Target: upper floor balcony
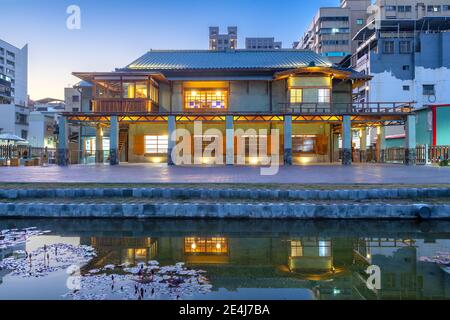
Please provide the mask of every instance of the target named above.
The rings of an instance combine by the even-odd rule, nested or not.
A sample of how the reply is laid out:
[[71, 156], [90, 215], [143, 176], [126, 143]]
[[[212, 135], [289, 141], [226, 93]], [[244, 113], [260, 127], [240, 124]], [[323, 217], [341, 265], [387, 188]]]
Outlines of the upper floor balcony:
[[120, 112], [129, 113], [149, 113], [158, 111], [158, 105], [152, 101], [147, 99], [131, 99], [109, 98], [103, 98], [101, 99], [96, 99], [92, 100], [92, 112], [101, 113], [116, 113]]

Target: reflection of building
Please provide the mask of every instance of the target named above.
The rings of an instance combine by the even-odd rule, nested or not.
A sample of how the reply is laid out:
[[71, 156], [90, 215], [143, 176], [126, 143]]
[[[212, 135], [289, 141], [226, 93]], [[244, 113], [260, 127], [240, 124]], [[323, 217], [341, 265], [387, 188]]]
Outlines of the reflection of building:
[[327, 240], [322, 240], [311, 238], [305, 238], [307, 239], [295, 240], [290, 240], [291, 248], [289, 259], [289, 269], [294, 272], [330, 272], [334, 270], [331, 246], [331, 241]]
[[94, 266], [101, 266], [105, 264], [114, 264], [118, 265], [124, 263], [135, 264], [139, 262], [146, 262], [156, 257], [157, 251], [157, 242], [154, 238], [141, 237], [137, 238], [125, 237], [94, 237], [90, 238], [83, 238], [81, 244], [91, 245], [97, 250], [97, 257], [90, 262], [87, 268], [90, 268]]
[[[419, 255], [430, 255], [424, 248], [431, 248], [430, 253], [449, 245], [449, 241], [433, 246], [420, 240], [401, 240], [385, 238], [360, 238], [350, 237], [324, 238], [300, 236], [289, 238], [272, 236], [260, 237], [198, 234], [184, 237], [164, 235], [157, 238], [149, 237], [99, 237], [85, 238], [81, 244], [91, 244], [98, 251], [98, 256], [88, 265], [91, 269], [112, 263], [116, 264], [144, 262], [153, 259], [159, 261], [161, 265], [170, 265], [183, 261], [189, 267], [206, 271], [215, 291], [225, 288], [231, 293], [241, 289], [261, 288], [296, 289], [311, 290], [317, 299], [379, 299], [450, 298], [450, 278], [436, 264], [418, 262]], [[381, 271], [382, 290], [369, 290], [366, 285], [366, 268], [372, 264], [380, 266]]]
[[185, 259], [186, 263], [202, 263], [206, 264], [211, 263], [224, 263], [228, 262], [228, 239], [223, 237], [186, 237], [184, 240], [184, 251]]

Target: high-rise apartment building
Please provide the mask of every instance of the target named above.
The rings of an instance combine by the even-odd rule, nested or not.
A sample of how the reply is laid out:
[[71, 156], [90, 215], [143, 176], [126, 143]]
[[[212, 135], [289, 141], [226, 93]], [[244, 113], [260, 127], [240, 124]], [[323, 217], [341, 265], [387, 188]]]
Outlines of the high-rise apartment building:
[[28, 102], [28, 46], [26, 45], [20, 49], [0, 39], [0, 132], [7, 132], [15, 134], [25, 139], [28, 137], [28, 117], [29, 113]]
[[219, 34], [219, 27], [209, 27], [209, 50], [216, 50], [221, 51], [229, 49], [234, 50], [232, 49], [237, 49], [237, 27], [233, 26], [234, 27], [228, 27], [228, 31], [227, 34]]
[[352, 41], [353, 36], [365, 25], [368, 17], [368, 8], [370, 5], [371, 0], [341, 0], [339, 7], [324, 7], [320, 8], [306, 32], [295, 48], [300, 49], [308, 49], [327, 57], [332, 63], [340, 63], [344, 58], [350, 56], [356, 49], [359, 44]]

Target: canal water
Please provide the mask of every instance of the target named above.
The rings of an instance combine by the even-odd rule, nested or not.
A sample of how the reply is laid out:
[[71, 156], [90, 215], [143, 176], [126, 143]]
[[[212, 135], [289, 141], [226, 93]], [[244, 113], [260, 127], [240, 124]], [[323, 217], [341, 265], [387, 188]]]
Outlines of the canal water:
[[[11, 219], [0, 221], [0, 230], [31, 228], [48, 232], [30, 237], [27, 242], [0, 250], [0, 259], [16, 258], [20, 263], [24, 253], [35, 252], [45, 247], [51, 253], [48, 264], [54, 265], [53, 249], [59, 246], [62, 253], [63, 245], [74, 247], [86, 246], [92, 247], [96, 255], [80, 266], [79, 272], [71, 273], [66, 268], [45, 272], [39, 277], [3, 268], [0, 272], [0, 299], [234, 299], [321, 299], [328, 300], [353, 299], [450, 299], [450, 271], [444, 259], [450, 254], [450, 222], [362, 221], [271, 221], [249, 220], [86, 220]], [[381, 272], [370, 279], [366, 271], [371, 266]]]

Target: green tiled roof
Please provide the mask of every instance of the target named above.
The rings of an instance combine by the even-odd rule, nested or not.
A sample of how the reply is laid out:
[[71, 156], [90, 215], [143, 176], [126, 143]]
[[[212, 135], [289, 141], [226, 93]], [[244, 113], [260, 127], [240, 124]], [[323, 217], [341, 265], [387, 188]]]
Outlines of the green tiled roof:
[[217, 51], [201, 50], [158, 50], [148, 52], [124, 68], [126, 70], [224, 70], [228, 69], [281, 70], [305, 67], [312, 64], [316, 66], [330, 67], [332, 64], [325, 58], [311, 51], [301, 50], [263, 50], [265, 51], [251, 50]]

